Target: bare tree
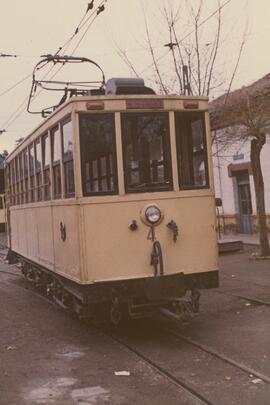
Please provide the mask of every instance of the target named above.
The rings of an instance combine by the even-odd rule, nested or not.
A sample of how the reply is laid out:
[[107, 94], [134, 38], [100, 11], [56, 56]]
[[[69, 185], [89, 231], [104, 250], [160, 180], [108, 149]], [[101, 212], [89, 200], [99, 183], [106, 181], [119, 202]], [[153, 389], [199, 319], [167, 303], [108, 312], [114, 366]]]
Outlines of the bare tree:
[[[270, 255], [269, 244], [267, 234], [267, 222], [265, 208], [264, 183], [260, 159], [261, 151], [266, 142], [267, 131], [269, 131], [270, 123], [270, 98], [269, 81], [270, 78], [265, 78], [250, 86], [226, 95], [215, 101], [211, 117], [211, 125], [213, 129], [222, 128], [228, 128], [227, 132], [223, 133], [224, 141], [223, 149], [226, 149], [226, 143], [229, 138], [233, 140], [240, 139], [250, 142], [250, 157], [253, 176], [255, 189], [256, 203], [259, 229], [260, 243], [260, 255], [265, 256]], [[237, 133], [235, 133], [235, 128], [238, 128]], [[226, 98], [226, 103], [223, 102]]]
[[[222, 88], [219, 94], [230, 90], [236, 73], [245, 42], [246, 34], [246, 29], [241, 29], [239, 40], [229, 37], [235, 35], [232, 25], [234, 21], [228, 21], [224, 24], [226, 18], [223, 12], [232, 0], [216, 0], [216, 6], [212, 12], [208, 11], [209, 2], [205, 0], [187, 0], [179, 2], [164, 1], [160, 9], [159, 22], [159, 28], [155, 23], [155, 29], [153, 33], [153, 24], [149, 25], [150, 17], [153, 23], [153, 15], [148, 15], [144, 9], [145, 47], [152, 62], [141, 72], [150, 71], [150, 79], [162, 94], [173, 93], [184, 94], [182, 71], [183, 66], [187, 66], [192, 94], [210, 96], [218, 89]], [[139, 70], [128, 51], [119, 45], [115, 45], [117, 53], [129, 68], [133, 74], [138, 75]], [[224, 61], [224, 51], [227, 47], [228, 42], [232, 44], [238, 43], [235, 48], [230, 65], [226, 70], [229, 74], [225, 77], [223, 65]], [[163, 46], [167, 49], [165, 53], [159, 51]], [[155, 45], [159, 42], [159, 46]]]

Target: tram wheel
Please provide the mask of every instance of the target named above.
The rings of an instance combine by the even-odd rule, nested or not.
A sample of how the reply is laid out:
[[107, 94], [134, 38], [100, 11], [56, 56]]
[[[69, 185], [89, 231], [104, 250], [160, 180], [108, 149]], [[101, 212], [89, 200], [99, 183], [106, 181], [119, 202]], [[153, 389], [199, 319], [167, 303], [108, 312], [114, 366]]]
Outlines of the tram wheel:
[[110, 319], [111, 323], [115, 326], [118, 326], [122, 320], [123, 314], [121, 309], [117, 298], [114, 298], [109, 314], [110, 314]]

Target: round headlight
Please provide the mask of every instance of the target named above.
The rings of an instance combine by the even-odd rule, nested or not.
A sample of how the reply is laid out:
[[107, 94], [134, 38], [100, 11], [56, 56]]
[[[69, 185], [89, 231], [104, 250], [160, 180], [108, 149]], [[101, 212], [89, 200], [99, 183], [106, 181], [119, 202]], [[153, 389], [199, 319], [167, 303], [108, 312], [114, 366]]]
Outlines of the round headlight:
[[155, 206], [149, 206], [145, 211], [145, 215], [146, 219], [149, 223], [154, 224], [160, 221], [161, 217], [161, 212], [159, 208]]

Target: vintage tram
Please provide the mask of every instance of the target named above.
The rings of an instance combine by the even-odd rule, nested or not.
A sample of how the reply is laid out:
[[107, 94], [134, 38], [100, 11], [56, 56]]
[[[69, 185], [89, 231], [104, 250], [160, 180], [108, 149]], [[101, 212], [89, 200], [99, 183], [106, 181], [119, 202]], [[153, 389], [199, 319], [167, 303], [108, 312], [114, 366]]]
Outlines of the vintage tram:
[[172, 312], [179, 311], [181, 298], [190, 290], [190, 304], [194, 311], [198, 309], [198, 289], [218, 287], [218, 268], [214, 189], [211, 155], [211, 145], [207, 98], [187, 96], [157, 96], [138, 79], [111, 79], [107, 84], [110, 91], [84, 96], [74, 96], [64, 102], [6, 158], [6, 180], [9, 244], [9, 260], [19, 259], [24, 275], [36, 284], [45, 286], [48, 293], [63, 306], [73, 309], [82, 316], [108, 316], [116, 324], [124, 313], [132, 317], [151, 315], [162, 307]]

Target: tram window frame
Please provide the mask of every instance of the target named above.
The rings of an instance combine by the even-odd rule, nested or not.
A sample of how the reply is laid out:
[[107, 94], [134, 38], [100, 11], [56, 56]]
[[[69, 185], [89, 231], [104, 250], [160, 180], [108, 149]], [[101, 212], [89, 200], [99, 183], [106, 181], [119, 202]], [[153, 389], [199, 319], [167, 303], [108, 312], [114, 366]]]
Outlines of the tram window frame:
[[8, 197], [10, 205], [12, 205], [12, 185], [11, 180], [12, 182], [11, 173], [11, 167], [10, 163], [6, 165], [6, 168], [5, 173], [6, 173], [5, 177], [6, 181], [5, 185], [7, 192]]
[[[82, 184], [83, 196], [95, 196], [116, 195], [119, 193], [118, 186], [118, 178], [117, 161], [116, 144], [115, 113], [105, 113], [83, 113], [79, 114], [80, 149], [81, 161]], [[87, 151], [85, 135], [83, 133], [83, 121], [81, 121], [87, 117], [97, 121], [102, 118], [107, 118], [110, 126], [110, 135], [111, 139], [109, 140], [110, 144], [110, 155], [101, 157], [91, 161], [92, 164], [90, 168], [90, 161], [86, 162], [86, 155]], [[112, 187], [112, 190], [99, 190], [89, 191], [86, 189], [87, 185], [92, 183], [93, 188], [95, 183], [102, 188], [102, 183], [104, 180], [107, 184], [107, 188]], [[106, 158], [105, 167], [105, 175], [102, 174], [102, 161], [104, 164], [104, 157]], [[96, 166], [97, 176], [94, 178], [93, 169]], [[87, 176], [86, 169], [89, 172]], [[97, 136], [96, 139], [100, 139]], [[94, 165], [95, 161], [96, 165]]]
[[[61, 199], [62, 197], [62, 180], [61, 171], [62, 147], [62, 142], [61, 131], [59, 123], [57, 125], [52, 128], [50, 132], [51, 136], [51, 149], [53, 178], [53, 194], [52, 198], [55, 200], [56, 199]], [[59, 152], [59, 156], [55, 156], [56, 149], [55, 146], [56, 146], [55, 139], [55, 134], [58, 134], [58, 140], [59, 138], [58, 147], [61, 149], [57, 152]]]
[[[169, 124], [169, 112], [126, 112], [121, 114], [121, 126], [122, 140], [123, 160], [124, 172], [125, 192], [129, 194], [133, 193], [160, 192], [165, 192], [172, 191], [173, 189], [172, 163], [171, 150], [170, 129]], [[165, 129], [166, 129], [164, 139], [163, 141], [160, 137], [156, 139], [161, 139], [162, 151], [163, 155], [162, 160], [162, 164], [154, 164], [154, 160], [156, 162], [161, 159], [148, 159], [150, 172], [152, 172], [151, 176], [158, 176], [157, 170], [159, 165], [163, 167], [163, 175], [164, 179], [163, 181], [163, 185], [159, 184], [153, 187], [155, 182], [151, 181], [143, 187], [144, 186], [139, 187], [136, 189], [129, 185], [129, 178], [131, 174], [132, 170], [128, 171], [128, 153], [127, 149], [128, 149], [127, 139], [125, 135], [124, 120], [125, 118], [134, 117], [138, 117], [141, 116], [147, 116], [164, 117]], [[167, 177], [168, 185], [165, 181], [166, 175], [167, 170]], [[135, 161], [143, 161], [138, 159]], [[150, 156], [150, 150], [149, 152], [149, 158]], [[152, 186], [149, 184], [153, 184]]]
[[28, 148], [29, 152], [28, 154], [29, 164], [29, 202], [35, 202], [35, 170], [34, 168], [35, 162], [34, 143], [31, 143]]
[[16, 156], [15, 159], [15, 205], [19, 205], [19, 171], [18, 156]]
[[51, 155], [50, 142], [50, 138], [48, 133], [47, 133], [41, 136], [41, 145], [42, 159], [43, 181], [43, 199], [46, 201], [50, 201], [52, 193], [51, 192]]
[[[205, 112], [174, 112], [175, 122], [176, 140], [179, 183], [180, 190], [193, 190], [206, 189], [210, 188], [209, 181], [208, 151], [206, 135]], [[196, 184], [194, 162], [193, 160], [196, 152], [202, 152], [204, 167], [204, 172], [205, 184]], [[189, 118], [190, 124], [194, 118], [193, 122], [200, 121], [201, 125], [202, 149], [198, 151], [194, 151], [194, 145], [192, 142], [192, 130], [191, 125], [187, 128]], [[182, 129], [181, 127], [181, 119], [182, 121]]]
[[42, 190], [43, 186], [42, 177], [42, 159], [41, 140], [39, 136], [35, 141], [34, 144], [35, 164], [36, 187], [36, 201], [42, 201]]
[[10, 164], [11, 166], [11, 191], [11, 204], [14, 205], [15, 205], [15, 181], [16, 183], [15, 174], [15, 159], [13, 159]]
[[[75, 196], [75, 181], [74, 158], [74, 142], [73, 123], [70, 115], [63, 120], [61, 122], [62, 146], [62, 158], [64, 170], [65, 192], [65, 198], [71, 198]], [[65, 142], [67, 138], [72, 140], [72, 149], [69, 151], [68, 146]], [[71, 132], [65, 132], [64, 127], [69, 124], [71, 127]], [[71, 138], [67, 136], [71, 134]]]
[[26, 204], [29, 200], [28, 197], [29, 193], [28, 189], [29, 183], [29, 152], [27, 146], [22, 152], [23, 159], [24, 177], [24, 201]]
[[23, 204], [24, 202], [24, 179], [23, 162], [23, 156], [21, 151], [18, 156], [18, 162], [19, 168], [18, 166], [19, 174], [19, 204]]

